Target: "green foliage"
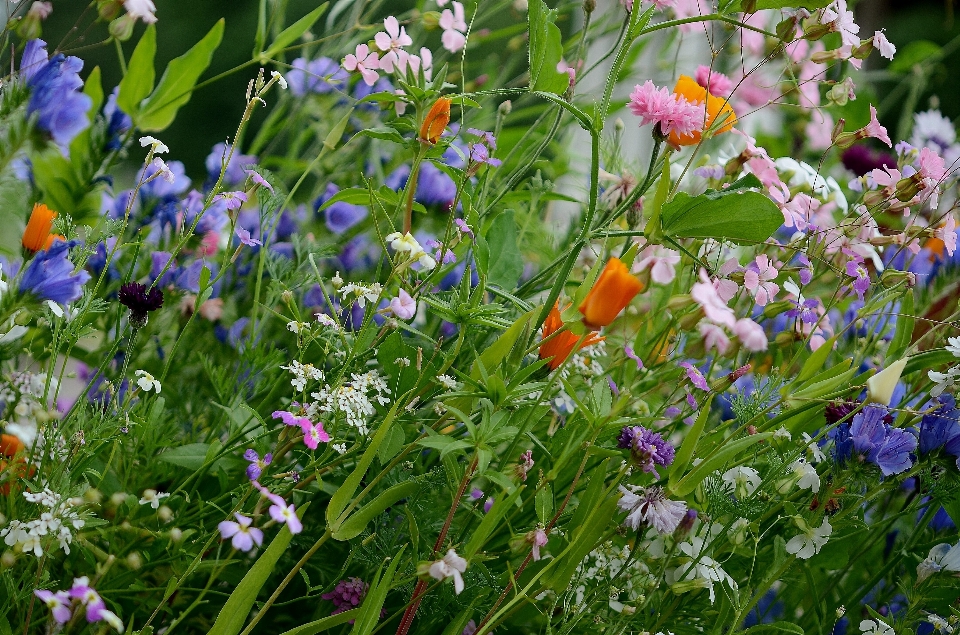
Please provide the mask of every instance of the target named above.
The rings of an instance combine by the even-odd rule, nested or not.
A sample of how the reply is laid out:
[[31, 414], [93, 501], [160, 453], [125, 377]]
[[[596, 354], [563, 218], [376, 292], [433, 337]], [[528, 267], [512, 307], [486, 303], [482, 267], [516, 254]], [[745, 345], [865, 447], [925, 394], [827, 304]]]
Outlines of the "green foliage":
[[557, 71], [557, 65], [563, 57], [563, 50], [560, 31], [555, 22], [557, 13], [548, 8], [544, 0], [533, 0], [528, 7], [529, 49], [530, 89], [561, 95], [566, 91], [569, 81], [567, 74]]

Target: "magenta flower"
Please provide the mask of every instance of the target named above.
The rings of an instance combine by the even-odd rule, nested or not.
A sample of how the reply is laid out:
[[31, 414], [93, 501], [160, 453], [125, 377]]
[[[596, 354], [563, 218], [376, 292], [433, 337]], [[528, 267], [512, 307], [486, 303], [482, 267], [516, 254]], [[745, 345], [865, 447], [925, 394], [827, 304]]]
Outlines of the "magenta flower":
[[263, 244], [260, 240], [251, 238], [251, 235], [249, 231], [237, 225], [236, 231], [236, 235], [239, 239], [242, 244], [251, 247], [256, 246], [260, 246]]
[[257, 172], [253, 170], [245, 170], [245, 174], [251, 179], [254, 184], [261, 186], [268, 190], [272, 193], [275, 193], [272, 185], [261, 175]]
[[272, 418], [277, 419], [281, 419], [284, 424], [288, 426], [297, 426], [302, 428], [305, 424], [309, 424], [311, 423], [309, 419], [305, 417], [299, 417], [288, 411], [274, 411], [272, 414]]
[[335, 615], [357, 607], [363, 600], [369, 588], [368, 584], [358, 577], [352, 577], [339, 581], [332, 591], [321, 595], [321, 599], [332, 601], [336, 608], [330, 615]]
[[332, 439], [324, 429], [322, 422], [319, 422], [315, 425], [306, 418], [302, 418], [300, 426], [304, 434], [304, 442], [307, 447], [311, 449], [316, 449], [320, 442], [327, 443]]
[[261, 475], [264, 468], [272, 463], [272, 454], [268, 453], [261, 459], [256, 451], [252, 448], [246, 450], [243, 457], [252, 464], [247, 466], [246, 473], [248, 477], [251, 481], [256, 481]]
[[252, 522], [251, 518], [244, 516], [237, 512], [234, 515], [237, 520], [236, 522], [228, 520], [220, 522], [217, 526], [223, 540], [232, 539], [232, 546], [236, 549], [243, 552], [247, 552], [251, 550], [255, 544], [258, 546], [262, 545], [263, 538], [263, 534], [262, 530], [251, 526]]
[[637, 365], [637, 369], [640, 370], [644, 368], [644, 364], [634, 351], [632, 347], [629, 344], [624, 346], [624, 352], [627, 358], [632, 359]]
[[544, 546], [548, 543], [548, 537], [543, 527], [538, 526], [537, 528], [526, 535], [526, 541], [531, 544], [533, 560], [538, 561], [541, 559], [540, 548]]
[[397, 297], [392, 299], [389, 306], [391, 310], [397, 318], [404, 320], [410, 319], [416, 315], [417, 307], [417, 303], [405, 290], [400, 289]]
[[750, 264], [744, 272], [744, 287], [753, 295], [758, 306], [764, 306], [775, 299], [780, 287], [772, 281], [780, 274], [778, 270], [765, 254], [757, 255], [755, 262]]
[[379, 61], [378, 54], [370, 51], [367, 44], [358, 44], [355, 53], [346, 55], [342, 63], [344, 69], [351, 72], [356, 71], [360, 73], [365, 83], [369, 86], [373, 86], [379, 77], [375, 69], [379, 68]]
[[710, 390], [709, 386], [705, 378], [699, 370], [689, 362], [682, 362], [678, 364], [686, 370], [686, 376], [694, 386], [701, 390], [706, 391]]
[[213, 198], [213, 203], [224, 202], [226, 209], [232, 211], [239, 209], [247, 200], [247, 197], [245, 193], [238, 191], [233, 191], [231, 192], [224, 192], [217, 195]]
[[34, 593], [51, 611], [52, 617], [57, 624], [64, 624], [70, 620], [72, 616], [71, 605], [71, 598], [68, 592], [64, 591], [35, 590]]
[[637, 84], [630, 96], [629, 109], [642, 119], [642, 125], [653, 124], [658, 125], [660, 134], [665, 135], [675, 131], [679, 136], [687, 135], [701, 127], [705, 118], [704, 104], [700, 103], [691, 103], [684, 97], [673, 93], [665, 87], [658, 88], [648, 79], [643, 86]]

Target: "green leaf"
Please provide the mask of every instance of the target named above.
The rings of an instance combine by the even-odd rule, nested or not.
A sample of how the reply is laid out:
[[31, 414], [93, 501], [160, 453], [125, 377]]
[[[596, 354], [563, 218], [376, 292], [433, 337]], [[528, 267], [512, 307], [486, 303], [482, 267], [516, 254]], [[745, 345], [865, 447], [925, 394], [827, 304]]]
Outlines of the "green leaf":
[[156, 88], [143, 104], [135, 121], [139, 128], [145, 131], [163, 131], [173, 122], [180, 107], [189, 102], [193, 90], [199, 78], [210, 65], [213, 54], [221, 43], [224, 29], [224, 21], [222, 17], [207, 34], [193, 47], [181, 56], [171, 60], [164, 72]]
[[420, 483], [416, 479], [407, 481], [390, 487], [375, 498], [369, 503], [352, 514], [346, 520], [338, 519], [338, 527], [332, 532], [332, 537], [337, 540], [344, 541], [349, 540], [359, 535], [370, 521], [403, 498], [407, 498], [419, 489]]
[[888, 71], [896, 73], [907, 73], [911, 72], [915, 65], [920, 64], [930, 57], [941, 54], [941, 47], [934, 42], [927, 40], [915, 40], [908, 43], [898, 50], [895, 59], [888, 65]]
[[156, 458], [161, 461], [169, 463], [195, 471], [199, 469], [204, 465], [210, 445], [206, 443], [193, 443], [167, 450], [159, 454]]
[[[279, 558], [284, 554], [293, 536], [285, 523], [275, 538], [242, 579], [225, 603], [208, 635], [236, 635], [241, 631], [261, 589], [271, 575]], [[298, 511], [298, 515], [301, 519], [309, 504], [305, 504]]]
[[550, 10], [543, 0], [531, 0], [528, 7], [529, 43], [530, 89], [534, 90], [564, 95], [569, 85], [569, 76], [556, 70], [563, 55], [561, 32], [555, 23], [556, 11]]
[[92, 99], [92, 104], [88, 114], [91, 121], [94, 120], [104, 101], [104, 93], [102, 85], [101, 72], [100, 67], [97, 66], [92, 69], [85, 82], [83, 92]]
[[552, 517], [554, 512], [554, 499], [552, 489], [548, 482], [544, 487], [537, 492], [535, 498], [535, 504], [536, 512], [539, 522], [546, 525]]
[[948, 364], [952, 363], [955, 359], [952, 353], [943, 349], [938, 349], [925, 352], [912, 356], [905, 366], [902, 376], [921, 370], [926, 370]]
[[[743, 631], [744, 634], [751, 633], [749, 634], [770, 632], [783, 633], [789, 633], [797, 635], [804, 635], [804, 630], [799, 626], [792, 623], [780, 621], [768, 624], [760, 624], [750, 627]], [[784, 5], [788, 7], [793, 5]]]
[[400, 564], [402, 555], [406, 545], [403, 545], [393, 558], [386, 572], [380, 577], [380, 571], [383, 565], [378, 569], [370, 588], [360, 607], [360, 612], [357, 617], [350, 635], [370, 635], [381, 620], [381, 611], [387, 595], [391, 588], [395, 575]]
[[486, 275], [488, 281], [506, 290], [511, 290], [515, 288], [523, 269], [523, 260], [517, 244], [517, 229], [513, 210], [506, 210], [495, 219], [485, 237], [489, 250], [489, 259], [487, 264]]
[[471, 377], [476, 380], [480, 378], [480, 370], [481, 366], [486, 369], [495, 369], [505, 359], [538, 309], [533, 309], [519, 317], [507, 330], [503, 332], [493, 344], [485, 349], [471, 367]]
[[904, 353], [911, 342], [915, 325], [915, 320], [914, 293], [912, 289], [907, 289], [901, 301], [895, 334], [889, 345], [885, 358], [888, 360], [897, 360], [903, 357]]
[[671, 488], [674, 494], [679, 497], [683, 497], [693, 492], [706, 477], [732, 460], [743, 451], [762, 441], [772, 437], [774, 433], [768, 432], [751, 435], [725, 443], [719, 450], [692, 469], [688, 474], [678, 481], [675, 487]]
[[739, 243], [761, 243], [771, 236], [783, 223], [783, 215], [774, 202], [759, 192], [736, 190], [729, 192], [725, 191], [711, 191], [695, 197], [680, 191], [673, 200], [663, 206], [662, 213], [663, 232], [668, 236], [688, 238], [713, 238], [730, 240]]
[[795, 386], [814, 377], [824, 366], [829, 356], [832, 351], [836, 340], [836, 336], [827, 341], [811, 354], [802, 367], [800, 372], [794, 382]]
[[605, 483], [605, 479], [611, 462], [611, 458], [605, 458], [593, 471], [590, 476], [586, 490], [580, 497], [569, 526], [575, 528], [583, 525], [586, 520], [597, 504], [602, 494]]
[[142, 101], [153, 91], [155, 83], [155, 71], [154, 64], [156, 49], [156, 31], [155, 26], [150, 24], [141, 37], [128, 64], [126, 72], [119, 85], [117, 100], [118, 107], [124, 112], [131, 115], [138, 113]]
[[263, 53], [259, 56], [260, 63], [264, 64], [269, 60], [275, 57], [291, 44], [301, 37], [305, 32], [309, 30], [326, 9], [329, 3], [325, 2], [312, 11], [289, 26], [280, 33], [271, 45], [268, 50]]
[[833, 0], [754, 0], [742, 0], [741, 5], [743, 8], [744, 12], [752, 13], [759, 10], [793, 8], [804, 8], [810, 10], [824, 8], [830, 4]]
[[709, 417], [710, 409], [714, 395], [711, 394], [701, 408], [700, 413], [694, 424], [687, 433], [682, 443], [676, 452], [673, 464], [671, 465], [669, 473], [669, 487], [674, 486], [685, 471], [687, 466], [692, 458], [697, 445], [705, 427], [706, 422]]
[[555, 569], [544, 578], [544, 586], [559, 592], [567, 588], [572, 578], [580, 564], [604, 533], [617, 508], [618, 496], [611, 496], [599, 502], [587, 517], [584, 523], [578, 527], [574, 527], [569, 546], [562, 555], [555, 558]]
[[385, 464], [400, 452], [405, 442], [405, 436], [403, 430], [399, 427], [393, 427], [378, 450], [378, 458], [381, 464]]
[[405, 145], [408, 141], [402, 137], [398, 131], [390, 127], [375, 127], [364, 129], [358, 132], [358, 136], [364, 136], [392, 142], [401, 145]]
[[313, 635], [356, 619], [362, 609], [355, 608], [353, 609], [299, 626], [284, 632], [280, 635]]
[[505, 501], [497, 496], [489, 512], [486, 513], [480, 524], [471, 536], [463, 550], [463, 557], [469, 561], [485, 544], [507, 511], [513, 508], [526, 486], [522, 486], [515, 489]]

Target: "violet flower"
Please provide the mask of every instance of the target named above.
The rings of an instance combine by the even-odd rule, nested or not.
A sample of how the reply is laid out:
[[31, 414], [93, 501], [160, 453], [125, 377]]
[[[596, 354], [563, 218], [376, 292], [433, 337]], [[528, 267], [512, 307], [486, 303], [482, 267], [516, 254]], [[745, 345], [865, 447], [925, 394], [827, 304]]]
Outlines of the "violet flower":
[[229, 192], [223, 192], [214, 196], [212, 203], [224, 202], [227, 210], [232, 211], [239, 209], [247, 200], [247, 197], [245, 193], [240, 191], [233, 191]]
[[654, 474], [655, 478], [660, 478], [655, 466], [669, 466], [673, 462], [675, 455], [675, 448], [659, 434], [651, 431], [641, 426], [627, 426], [622, 429], [618, 439], [618, 447], [622, 449], [630, 449], [632, 460], [645, 472]]
[[217, 525], [223, 540], [231, 539], [232, 546], [236, 549], [243, 552], [247, 552], [251, 550], [255, 544], [258, 546], [262, 545], [263, 539], [263, 534], [262, 530], [252, 526], [252, 519], [237, 512], [234, 515], [237, 521], [224, 520]]
[[35, 590], [34, 593], [51, 611], [52, 617], [57, 624], [64, 624], [70, 620], [72, 616], [70, 595], [65, 591], [58, 591], [54, 592], [47, 590]]
[[40, 301], [49, 300], [58, 304], [66, 304], [81, 298], [83, 285], [90, 279], [90, 274], [82, 270], [74, 272], [75, 267], [68, 257], [71, 242], [56, 241], [50, 248], [39, 252], [31, 259], [24, 272], [19, 284], [19, 291], [24, 294], [30, 294]]
[[235, 231], [236, 235], [242, 244], [250, 247], [261, 246], [262, 242], [257, 239], [251, 238], [251, 233], [247, 230], [239, 226], [238, 225]]
[[252, 481], [256, 481], [261, 475], [265, 467], [271, 464], [272, 460], [272, 454], [268, 453], [261, 459], [256, 451], [252, 448], [246, 450], [243, 456], [245, 460], [249, 461], [251, 464], [247, 466], [246, 471], [248, 478]]

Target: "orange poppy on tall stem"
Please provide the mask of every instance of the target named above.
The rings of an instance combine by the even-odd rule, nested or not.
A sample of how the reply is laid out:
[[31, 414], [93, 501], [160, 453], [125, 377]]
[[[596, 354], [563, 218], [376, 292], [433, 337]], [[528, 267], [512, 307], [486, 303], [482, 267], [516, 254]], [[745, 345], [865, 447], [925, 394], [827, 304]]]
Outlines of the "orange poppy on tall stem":
[[[727, 100], [710, 94], [692, 78], [681, 74], [673, 90], [674, 94], [682, 96], [690, 102], [706, 104], [706, 119], [703, 130], [709, 129], [720, 116], [723, 125], [713, 132], [714, 136], [731, 130], [737, 119], [734, 111]], [[701, 131], [696, 130], [686, 135], [679, 135], [675, 130], [669, 134], [669, 142], [675, 146], [697, 145], [701, 139]]]
[[[26, 448], [17, 436], [2, 434], [0, 437], [0, 479], [5, 481], [24, 476], [26, 472], [24, 459], [20, 458], [15, 460], [16, 468], [11, 470], [11, 476], [2, 476], [7, 470], [7, 461], [3, 459], [13, 459]], [[3, 482], [0, 486], [0, 495], [5, 495], [9, 494], [10, 488], [10, 482]]]
[[442, 96], [433, 105], [428, 112], [422, 123], [419, 136], [421, 140], [432, 145], [436, 144], [443, 133], [450, 120], [450, 114], [451, 98]]
[[644, 287], [643, 283], [635, 276], [631, 274], [627, 268], [619, 258], [613, 257], [608, 262], [595, 283], [578, 309], [583, 316], [584, 325], [592, 329], [599, 329], [612, 323], [620, 313]]
[[24, 248], [34, 252], [44, 249], [51, 232], [57, 213], [41, 203], [37, 203], [34, 207], [29, 220], [22, 236], [22, 244]]
[[549, 360], [547, 366], [552, 370], [557, 369], [575, 348], [582, 349], [605, 339], [596, 333], [591, 333], [581, 341], [581, 337], [564, 328], [558, 305], [555, 303], [543, 325], [543, 341], [539, 350], [539, 358]]

